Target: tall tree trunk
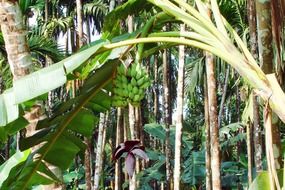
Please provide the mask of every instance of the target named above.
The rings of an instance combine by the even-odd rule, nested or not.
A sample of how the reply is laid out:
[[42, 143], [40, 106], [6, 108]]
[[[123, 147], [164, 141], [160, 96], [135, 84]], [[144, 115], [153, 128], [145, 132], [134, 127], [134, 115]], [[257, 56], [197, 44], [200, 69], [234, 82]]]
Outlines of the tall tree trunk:
[[211, 135], [210, 130], [209, 111], [209, 106], [208, 91], [206, 74], [204, 74], [204, 105], [205, 131], [205, 145], [206, 153], [205, 151], [206, 157], [205, 155], [206, 163], [206, 190], [212, 190], [212, 180], [211, 161]]
[[249, 123], [247, 125], [247, 148], [248, 164], [248, 184], [250, 185], [252, 182], [252, 124], [250, 120]]
[[[123, 119], [123, 112], [122, 108], [118, 108], [117, 111], [117, 121], [116, 138], [116, 147], [118, 147], [120, 143], [124, 142], [123, 141], [123, 131], [124, 133], [123, 124], [124, 126]], [[121, 166], [122, 168], [122, 163], [120, 159], [115, 163], [115, 190], [121, 190], [122, 182], [122, 171]]]
[[[274, 72], [273, 63], [273, 50], [272, 43], [273, 39], [272, 37], [271, 14], [271, 1], [269, 0], [267, 1], [256, 1], [257, 24], [258, 38], [258, 42], [259, 58], [261, 67], [265, 74], [269, 74]], [[272, 130], [272, 135], [274, 151], [274, 157], [277, 170], [278, 169], [280, 169], [281, 165], [281, 152], [280, 133], [278, 123], [278, 118], [273, 115], [273, 118], [277, 118], [271, 120], [273, 125]]]
[[5, 43], [6, 53], [7, 51], [9, 65], [13, 75], [14, 80], [16, 80], [28, 74], [29, 74], [29, 67], [32, 63], [32, 61], [28, 46], [27, 44], [25, 27], [24, 27], [22, 14], [19, 6], [17, 1], [7, 0], [2, 0], [0, 3], [0, 21], [1, 29]]
[[102, 162], [103, 155], [104, 143], [103, 145], [104, 140], [103, 137], [104, 139], [105, 122], [105, 115], [104, 113], [100, 113], [100, 121], [98, 129], [98, 135], [97, 142], [95, 164], [94, 181], [94, 188], [95, 190], [99, 190], [99, 184], [102, 171], [102, 167], [101, 167], [103, 160]]
[[259, 112], [259, 106], [257, 101], [257, 97], [254, 92], [253, 95], [253, 127], [254, 133], [253, 131], [254, 137], [254, 155], [256, 171], [258, 173], [262, 171], [263, 170], [262, 161], [262, 147], [261, 130]]
[[170, 190], [171, 188], [171, 177], [172, 179], [170, 160], [171, 151], [170, 142], [170, 127], [171, 123], [170, 112], [170, 101], [169, 82], [169, 65], [168, 54], [167, 50], [164, 50], [163, 53], [163, 89], [164, 111], [164, 119], [166, 134], [165, 146], [166, 164], [166, 190]]
[[158, 84], [159, 86], [158, 81], [158, 59], [157, 55], [154, 55], [154, 85], [153, 92], [154, 96], [153, 96], [154, 112], [154, 118], [156, 123], [160, 122], [159, 121], [159, 115], [158, 117], [159, 111], [159, 89]]
[[218, 126], [220, 127], [222, 122], [224, 109], [224, 102], [225, 104], [227, 90], [229, 77], [230, 71], [230, 67], [228, 64], [226, 71], [225, 79], [224, 84], [222, 98], [220, 104], [220, 108], [218, 118]]
[[213, 189], [216, 190], [221, 189], [221, 183], [220, 178], [221, 180], [220, 170], [221, 166], [220, 155], [219, 132], [218, 121], [217, 109], [216, 84], [215, 71], [215, 67], [214, 58], [212, 54], [206, 53], [206, 62], [207, 84], [208, 88], [209, 108], [209, 118], [210, 122], [211, 138], [211, 159], [212, 177]]
[[86, 148], [84, 156], [84, 160], [85, 174], [86, 186], [86, 190], [90, 190], [92, 189], [91, 174], [91, 159], [90, 161], [91, 153], [91, 143], [90, 139], [86, 138], [84, 138], [84, 141], [86, 145]]
[[[129, 105], [129, 127], [131, 136], [131, 140], [137, 139], [138, 135], [137, 134], [136, 125], [135, 108], [130, 103]], [[133, 16], [129, 15], [127, 19], [127, 22], [128, 32], [131, 33], [134, 31], [134, 23]], [[134, 172], [132, 177], [130, 178], [129, 179], [129, 190], [135, 190], [136, 188], [136, 172]], [[137, 162], [136, 165], [137, 167]]]
[[83, 42], [84, 41], [83, 34], [83, 26], [82, 11], [82, 4], [81, 0], [76, 0], [76, 4], [77, 20], [77, 24], [79, 43], [78, 41], [79, 45], [79, 47], [82, 47], [84, 45]]
[[[181, 148], [183, 121], [183, 109], [184, 89], [184, 84], [185, 56], [185, 46], [181, 45], [179, 47], [179, 63], [178, 76], [177, 97], [177, 118], [176, 122], [175, 143], [175, 150], [174, 177], [174, 190], [179, 190], [180, 188], [181, 167]], [[185, 32], [185, 26], [183, 23], [180, 28], [181, 32]]]
[[[137, 135], [135, 118], [135, 109], [130, 103], [129, 105], [129, 125], [130, 129], [131, 137], [132, 140], [137, 139]], [[136, 170], [131, 178], [129, 178], [129, 190], [135, 190], [136, 188]], [[137, 166], [137, 163], [136, 164]]]
[[[262, 147], [261, 134], [261, 130], [259, 114], [259, 107], [256, 94], [253, 92], [253, 132], [254, 138], [253, 136], [254, 150], [254, 159], [256, 170], [256, 172], [261, 172], [262, 170]], [[256, 13], [255, 0], [250, 0], [247, 2], [248, 12], [249, 31], [250, 37], [250, 49], [251, 53], [256, 60], [258, 60], [258, 54], [257, 33], [257, 28], [256, 23], [257, 25], [256, 17]]]

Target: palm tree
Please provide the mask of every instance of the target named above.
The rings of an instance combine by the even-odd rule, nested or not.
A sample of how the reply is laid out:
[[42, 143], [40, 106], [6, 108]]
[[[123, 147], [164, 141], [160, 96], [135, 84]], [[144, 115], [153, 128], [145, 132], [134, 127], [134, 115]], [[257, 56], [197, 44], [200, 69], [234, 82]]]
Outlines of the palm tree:
[[[28, 74], [29, 72], [29, 67], [31, 66], [32, 62], [31, 56], [28, 47], [25, 33], [25, 29], [22, 18], [22, 14], [19, 5], [13, 1], [5, 0], [0, 3], [0, 13], [2, 18], [6, 18], [0, 23], [3, 36], [10, 66], [10, 68], [13, 74], [14, 80], [16, 80]], [[12, 51], [15, 49], [19, 49], [21, 51]], [[14, 35], [18, 36], [16, 40], [14, 37]]]
[[[258, 47], [260, 58], [259, 56], [260, 66], [261, 68], [264, 72], [266, 74], [274, 73], [273, 54], [273, 45], [272, 43], [273, 39], [272, 34], [272, 30], [271, 21], [272, 23], [271, 14], [271, 1], [261, 2], [257, 1], [256, 4], [257, 21], [258, 41]], [[272, 130], [272, 135], [273, 145], [276, 149], [276, 151], [274, 155], [275, 164], [277, 169], [280, 169], [281, 165], [281, 154], [280, 133], [278, 123], [278, 119], [273, 119], [272, 122], [273, 127]], [[266, 110], [263, 111], [266, 112]]]
[[[184, 89], [184, 82], [185, 52], [185, 47], [183, 46], [179, 46], [179, 63], [178, 76], [177, 97], [177, 118], [176, 122], [175, 143], [175, 156], [174, 161], [175, 159], [174, 170], [174, 188], [175, 190], [179, 190], [180, 188], [181, 168], [181, 144], [182, 138], [183, 118], [183, 109]], [[181, 25], [181, 32], [185, 32], [185, 25]]]

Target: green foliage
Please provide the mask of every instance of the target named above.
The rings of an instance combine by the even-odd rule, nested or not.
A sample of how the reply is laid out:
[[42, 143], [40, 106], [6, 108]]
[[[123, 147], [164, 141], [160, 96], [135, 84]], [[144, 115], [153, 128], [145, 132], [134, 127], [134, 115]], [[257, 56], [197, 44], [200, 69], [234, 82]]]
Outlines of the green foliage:
[[195, 59], [195, 57], [194, 56], [194, 60], [191, 60], [188, 56], [188, 59], [186, 59], [185, 76], [185, 92], [189, 92], [192, 98], [194, 96], [195, 88], [198, 88], [199, 86], [203, 86], [204, 76], [205, 70], [204, 61], [204, 57]]
[[182, 177], [183, 184], [184, 183], [189, 184], [193, 186], [197, 184], [201, 184], [201, 183], [205, 178], [206, 174], [205, 169], [205, 152], [203, 151], [200, 151], [196, 152], [192, 152], [187, 158], [183, 163], [183, 166], [184, 170], [181, 177]]
[[0, 186], [1, 188], [2, 184], [7, 178], [8, 177], [11, 170], [11, 169], [20, 163], [25, 161], [28, 157], [31, 151], [30, 149], [27, 150], [22, 152], [18, 151], [12, 156], [4, 163], [0, 166]]
[[151, 7], [149, 3], [145, 0], [139, 0], [141, 1], [135, 0], [130, 0], [118, 7], [107, 15], [104, 22], [103, 31], [103, 38], [106, 39], [111, 39], [120, 34], [119, 28], [121, 20], [126, 19], [128, 15], [137, 15], [142, 12], [141, 11]]
[[0, 142], [4, 143], [5, 142], [6, 142], [9, 136], [13, 136], [14, 135], [19, 131], [22, 129], [23, 129], [28, 125], [28, 121], [24, 118], [23, 117], [19, 117], [19, 118], [3, 127], [0, 127]]
[[67, 80], [66, 75], [70, 73], [88, 60], [105, 42], [101, 42], [101, 43], [67, 58], [62, 61], [40, 70], [32, 73], [14, 82], [13, 88], [9, 89], [0, 95], [0, 108], [2, 117], [0, 117], [0, 126], [4, 126], [8, 123], [18, 118], [18, 104], [32, 99], [58, 87], [64, 84]]
[[39, 33], [34, 32], [29, 35], [28, 40], [29, 47], [33, 58], [36, 60], [42, 61], [45, 60], [46, 56], [50, 58], [53, 62], [58, 62], [62, 60], [63, 58], [63, 50], [59, 48], [56, 42], [50, 38], [43, 38], [40, 33]]
[[[76, 134], [76, 133], [90, 137], [92, 133], [95, 123], [96, 115], [90, 114], [89, 110], [95, 113], [99, 111], [85, 107], [89, 102], [96, 104], [101, 104], [96, 97], [97, 93], [111, 81], [114, 70], [116, 67], [116, 62], [110, 62], [95, 71], [95, 75], [87, 79], [86, 83], [89, 88], [83, 87], [74, 104], [67, 103], [72, 107], [69, 109], [60, 109], [52, 118], [48, 118], [42, 121], [38, 128], [44, 128], [34, 135], [25, 139], [21, 143], [21, 149], [25, 149], [44, 142], [47, 142], [38, 149], [37, 153], [39, 154], [34, 162], [32, 158], [35, 155], [31, 155], [24, 165], [18, 166], [16, 173], [5, 181], [3, 188], [8, 187], [17, 189], [22, 188], [27, 188], [42, 183], [47, 184], [59, 179], [51, 173], [44, 163], [47, 162], [63, 170], [67, 169], [75, 156], [79, 151], [83, 152], [85, 147], [82, 141]], [[109, 106], [112, 104], [109, 101]], [[63, 155], [61, 156], [54, 156], [56, 155]], [[63, 117], [58, 117], [63, 115]]]
[[[262, 171], [254, 180], [251, 185], [250, 184], [249, 190], [255, 190], [266, 189], [270, 189], [270, 180], [268, 171]], [[282, 185], [283, 183], [283, 170], [278, 170], [277, 173], [279, 181], [281, 187], [284, 185]]]
[[87, 19], [91, 18], [93, 19], [89, 21], [94, 23], [93, 32], [94, 34], [95, 32], [95, 30], [100, 33], [103, 26], [103, 24], [104, 18], [108, 11], [108, 5], [102, 0], [93, 0], [92, 2], [86, 3], [83, 6], [83, 13], [86, 18], [87, 16]]
[[44, 0], [19, 0], [19, 5], [21, 10], [24, 15], [30, 16], [32, 16], [28, 14], [32, 14], [31, 9], [34, 9], [38, 11], [43, 10], [44, 6]]

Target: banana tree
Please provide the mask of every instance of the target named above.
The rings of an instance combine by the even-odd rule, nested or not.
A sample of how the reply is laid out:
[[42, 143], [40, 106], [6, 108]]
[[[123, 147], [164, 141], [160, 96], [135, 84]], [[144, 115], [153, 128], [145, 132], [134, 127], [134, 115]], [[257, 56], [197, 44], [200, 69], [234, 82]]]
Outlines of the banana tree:
[[[64, 169], [68, 167], [73, 157], [84, 148], [82, 141], [73, 134], [78, 133], [84, 136], [89, 136], [96, 119], [93, 113], [103, 112], [110, 108], [110, 98], [107, 92], [111, 91], [110, 86], [118, 60], [124, 52], [130, 49], [120, 49], [110, 54], [111, 50], [123, 47], [129, 47], [141, 43], [156, 43], [160, 45], [143, 53], [141, 57], [146, 57], [151, 53], [165, 47], [174, 46], [181, 44], [198, 48], [208, 51], [220, 57], [233, 67], [255, 89], [264, 101], [268, 102], [274, 112], [285, 122], [285, 112], [283, 108], [285, 104], [285, 96], [273, 74], [265, 75], [255, 61], [235, 31], [220, 14], [215, 0], [211, 0], [211, 6], [216, 25], [211, 20], [208, 16], [206, 7], [200, 0], [196, 0], [198, 10], [181, 0], [170, 1], [166, 0], [148, 0], [151, 4], [137, 0], [131, 0], [110, 14], [106, 21], [105, 33], [103, 37], [111, 39], [119, 33], [115, 30], [119, 22], [119, 18], [116, 13], [120, 12], [125, 15], [144, 9], [149, 10], [152, 4], [160, 8], [153, 11], [164, 11], [159, 13], [147, 22], [145, 26], [137, 31], [132, 35], [116, 38], [110, 42], [101, 40], [94, 45], [60, 62], [15, 81], [13, 88], [3, 93], [0, 97], [0, 124], [4, 126], [19, 117], [17, 105], [47, 92], [65, 83], [72, 72], [80, 66], [84, 65], [89, 77], [82, 88], [79, 96], [64, 103], [60, 106], [53, 117], [40, 122], [37, 128], [41, 130], [31, 137], [24, 140], [21, 147], [25, 149], [43, 142], [42, 147], [31, 155], [25, 162], [16, 166], [2, 185], [3, 188], [24, 189], [39, 184], [47, 184], [59, 179], [46, 168], [45, 161]], [[163, 24], [167, 21], [183, 22], [194, 31], [188, 32], [171, 31], [167, 32], [157, 32], [158, 23]], [[96, 60], [88, 62], [94, 55]], [[142, 4], [139, 10], [133, 8]], [[77, 127], [82, 125], [89, 126], [85, 128]], [[56, 157], [53, 155], [64, 155], [64, 157]], [[81, 120], [88, 123], [80, 124]], [[233, 42], [229, 36], [235, 38]], [[102, 100], [107, 101], [102, 105]]]

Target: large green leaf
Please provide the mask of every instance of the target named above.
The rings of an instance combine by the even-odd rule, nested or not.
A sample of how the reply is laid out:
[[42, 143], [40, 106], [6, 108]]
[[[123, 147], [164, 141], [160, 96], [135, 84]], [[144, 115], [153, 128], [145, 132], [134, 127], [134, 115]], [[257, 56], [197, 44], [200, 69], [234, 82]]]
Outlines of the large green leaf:
[[15, 134], [20, 130], [24, 128], [28, 125], [28, 121], [24, 118], [22, 117], [20, 117], [14, 121], [3, 127], [0, 127], [0, 142], [6, 142], [6, 141], [9, 135], [10, 136], [11, 136]]
[[64, 84], [67, 80], [66, 75], [74, 70], [84, 63], [100, 49], [107, 42], [99, 39], [95, 45], [91, 47], [69, 57], [57, 63], [30, 74], [14, 82], [13, 88], [6, 91], [0, 95], [0, 126], [4, 126], [8, 123], [18, 118], [18, 104], [34, 98], [41, 95], [46, 93]]
[[[48, 144], [46, 144], [38, 150], [38, 153], [42, 154], [46, 152], [45, 159], [48, 163], [58, 166], [60, 169], [64, 170], [68, 168], [73, 161], [73, 159], [75, 156], [80, 150], [80, 148], [75, 144], [63, 135], [61, 135], [61, 137], [57, 139], [52, 147], [50, 149]], [[51, 150], [46, 150], [48, 148]]]
[[88, 110], [82, 109], [75, 117], [70, 123], [68, 127], [70, 129], [85, 136], [89, 137], [92, 133], [94, 127], [96, 123], [96, 120], [98, 123], [98, 118], [97, 120], [93, 113]]
[[111, 39], [116, 36], [120, 33], [119, 28], [120, 30], [120, 24], [121, 20], [125, 19], [128, 15], [135, 15], [139, 13], [141, 11], [151, 7], [149, 3], [145, 0], [130, 0], [128, 1], [120, 6], [119, 6], [105, 17], [105, 19], [103, 29], [104, 35], [103, 33], [103, 38], [108, 39], [106, 38]]
[[[163, 125], [155, 123], [152, 123], [144, 125], [144, 131], [146, 132], [150, 135], [154, 137], [163, 142], [165, 142], [166, 135], [166, 131]], [[185, 133], [184, 133], [182, 137], [182, 141], [184, 146], [185, 146], [185, 151], [187, 151], [191, 149], [192, 147], [192, 140], [191, 142]], [[176, 128], [172, 127], [170, 129], [170, 143], [174, 148], [175, 142], [175, 129]]]
[[184, 163], [184, 170], [182, 174], [182, 179], [184, 183], [188, 183], [192, 185], [198, 184], [200, 182], [204, 179], [206, 174], [205, 171], [205, 153], [204, 151], [200, 151], [198, 152], [192, 152], [192, 153]]
[[[31, 187], [31, 185], [47, 184], [58, 179], [50, 174], [44, 163], [47, 162], [64, 170], [68, 168], [77, 153], [84, 150], [85, 146], [80, 138], [74, 134], [80, 134], [87, 137], [91, 135], [92, 131], [95, 126], [96, 116], [91, 113], [86, 106], [90, 101], [99, 105], [101, 104], [105, 106], [105, 111], [109, 109], [108, 104], [110, 107], [110, 98], [105, 96], [107, 94], [99, 93], [105, 86], [111, 82], [116, 68], [117, 63], [116, 59], [107, 63], [97, 70], [87, 79], [89, 88], [81, 88], [83, 89], [70, 110], [64, 110], [64, 112], [58, 111], [56, 115], [51, 118], [47, 118], [45, 122], [45, 127], [37, 133], [23, 141], [25, 145], [21, 146], [25, 148], [34, 146], [35, 145], [44, 142], [44, 144], [36, 153], [36, 160], [33, 154], [26, 163], [18, 167], [13, 176], [10, 175], [8, 179], [5, 182], [5, 186], [13, 187], [15, 189], [25, 189]], [[108, 100], [104, 104], [102, 99], [104, 97]], [[97, 94], [101, 98], [96, 98]], [[91, 82], [94, 85], [90, 85]], [[62, 108], [64, 106], [58, 106]], [[41, 171], [40, 175], [38, 171]]]
[[[270, 180], [268, 171], [263, 171], [259, 173], [259, 174], [254, 180], [251, 184], [249, 188], [249, 190], [253, 190], [270, 189]], [[278, 170], [277, 172], [278, 178], [281, 186], [282, 188], [283, 180], [283, 170]]]
[[18, 151], [12, 156], [4, 163], [0, 166], [0, 188], [2, 184], [6, 179], [9, 175], [10, 172], [13, 167], [22, 162], [26, 160], [31, 151], [29, 148], [28, 150], [21, 152], [22, 151]]

